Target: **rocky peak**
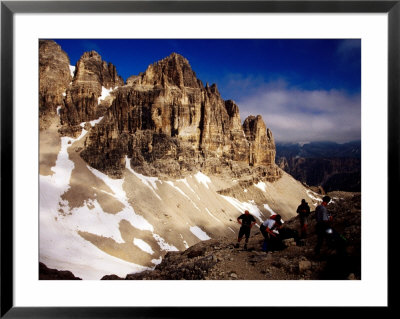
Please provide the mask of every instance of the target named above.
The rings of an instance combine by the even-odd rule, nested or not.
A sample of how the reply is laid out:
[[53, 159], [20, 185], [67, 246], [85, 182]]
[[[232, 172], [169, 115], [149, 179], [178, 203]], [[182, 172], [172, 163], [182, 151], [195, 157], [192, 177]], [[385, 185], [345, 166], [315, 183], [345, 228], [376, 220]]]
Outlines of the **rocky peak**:
[[70, 70], [69, 68], [70, 62], [67, 55], [56, 42], [49, 40], [39, 40], [39, 106], [40, 128], [47, 128], [49, 116], [52, 117], [57, 113], [57, 108], [64, 105], [64, 94], [71, 80]]
[[275, 161], [276, 150], [272, 132], [266, 126], [260, 114], [256, 116], [250, 116], [246, 118], [243, 124], [243, 128], [246, 138], [250, 141], [251, 145], [250, 150], [250, 164], [255, 165], [272, 165]]
[[265, 124], [262, 119], [262, 115], [255, 116], [249, 115], [245, 120], [243, 124], [244, 131], [246, 136], [249, 141], [254, 141], [259, 133], [260, 131], [265, 130]]
[[108, 89], [124, 85], [124, 80], [117, 74], [116, 67], [112, 63], [108, 63], [102, 60], [101, 56], [95, 51], [90, 51], [83, 54], [77, 63], [76, 67], [76, 71], [74, 79], [74, 83], [79, 82], [96, 82], [97, 86], [100, 86], [100, 91], [98, 95], [101, 95], [101, 85]]
[[103, 115], [105, 111], [106, 106], [100, 106], [101, 102], [99, 99], [102, 95], [104, 89], [110, 90], [124, 85], [124, 81], [118, 74], [116, 68], [113, 64], [102, 60], [101, 56], [95, 51], [90, 51], [83, 54], [76, 64], [75, 74], [73, 80], [66, 93], [65, 102], [65, 108], [62, 108], [60, 113], [61, 123], [68, 126], [64, 128], [68, 131], [73, 126], [79, 125], [80, 123], [96, 119]]
[[172, 53], [171, 55], [149, 66], [146, 71], [142, 76], [141, 80], [141, 84], [148, 85], [160, 85], [164, 87], [169, 86], [176, 86], [180, 88], [186, 87], [195, 88], [201, 88], [202, 84], [200, 80], [198, 80], [195, 73], [192, 69], [187, 59], [180, 55], [176, 53]]
[[218, 90], [217, 85], [215, 83], [210, 86], [209, 86], [207, 82], [206, 89], [205, 87], [206, 91], [210, 94], [214, 94], [215, 95], [220, 96], [220, 94]]
[[92, 59], [92, 58], [98, 61], [102, 61], [102, 59], [99, 53], [93, 50], [91, 51], [84, 52], [82, 56], [81, 55], [81, 59]]
[[262, 174], [272, 180], [280, 177], [279, 172], [275, 164], [275, 147], [272, 140], [261, 136], [268, 136], [265, 125], [261, 119], [255, 132], [257, 136], [249, 139], [244, 133], [240, 118], [239, 107], [231, 100], [224, 101], [219, 94], [216, 84], [204, 87], [191, 68], [187, 59], [178, 54], [174, 53], [169, 56], [149, 66], [145, 72], [129, 78], [126, 85], [116, 91], [114, 100], [101, 124], [94, 127], [89, 134], [85, 143], [85, 148], [81, 153], [82, 158], [92, 166], [111, 175], [120, 177], [125, 166], [125, 158], [128, 157], [132, 166], [144, 175], [180, 177], [190, 172], [201, 170], [205, 173], [213, 174], [226, 173], [239, 176], [243, 173], [252, 174], [250, 166], [265, 166]]
[[225, 103], [225, 107], [230, 117], [234, 117], [239, 116], [239, 108], [235, 103], [233, 100], [226, 100]]

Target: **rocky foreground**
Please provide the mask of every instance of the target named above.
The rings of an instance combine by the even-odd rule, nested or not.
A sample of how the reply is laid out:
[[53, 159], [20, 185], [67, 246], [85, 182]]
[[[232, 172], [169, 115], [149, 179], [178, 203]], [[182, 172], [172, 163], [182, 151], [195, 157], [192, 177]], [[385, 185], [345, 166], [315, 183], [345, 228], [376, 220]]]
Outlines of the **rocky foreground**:
[[[237, 238], [220, 237], [201, 242], [182, 252], [168, 252], [161, 263], [153, 270], [134, 274], [129, 274], [124, 278], [113, 275], [104, 276], [102, 280], [261, 280], [326, 280], [361, 279], [361, 193], [336, 192], [328, 194], [333, 198], [333, 202], [328, 206], [334, 218], [333, 227], [346, 239], [345, 254], [338, 254], [336, 250], [325, 242], [319, 255], [315, 255], [314, 248], [316, 242], [315, 227], [315, 221], [312, 213], [309, 222], [309, 235], [304, 239], [296, 238], [299, 222], [297, 217], [285, 222], [286, 233], [294, 235], [284, 240], [284, 249], [267, 253], [260, 251], [263, 238], [257, 226], [252, 232], [247, 251], [243, 249], [243, 241], [240, 249], [233, 248]], [[62, 277], [56, 278], [53, 272], [51, 277], [47, 276], [40, 267], [40, 279], [75, 279]]]

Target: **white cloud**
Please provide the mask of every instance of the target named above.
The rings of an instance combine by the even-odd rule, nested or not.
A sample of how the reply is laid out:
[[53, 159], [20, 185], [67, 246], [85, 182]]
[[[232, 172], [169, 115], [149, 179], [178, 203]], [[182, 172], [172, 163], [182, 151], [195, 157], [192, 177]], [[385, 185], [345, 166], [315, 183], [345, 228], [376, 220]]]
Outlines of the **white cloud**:
[[[267, 126], [271, 129], [276, 141], [287, 142], [315, 141], [326, 140], [344, 142], [361, 138], [361, 103], [360, 94], [351, 95], [343, 91], [335, 90], [306, 90], [290, 87], [283, 80], [269, 83], [253, 83], [256, 88], [238, 101], [242, 121], [249, 115], [262, 115]], [[251, 85], [247, 81], [245, 85]]]

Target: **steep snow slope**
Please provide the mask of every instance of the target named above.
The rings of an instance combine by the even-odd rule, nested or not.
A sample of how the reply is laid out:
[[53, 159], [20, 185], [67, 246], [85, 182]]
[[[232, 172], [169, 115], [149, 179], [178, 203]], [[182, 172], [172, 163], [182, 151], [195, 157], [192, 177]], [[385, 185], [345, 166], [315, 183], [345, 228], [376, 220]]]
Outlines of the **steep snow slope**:
[[82, 132], [78, 138], [61, 137], [57, 139], [48, 137], [53, 134], [57, 134], [55, 128], [40, 132], [40, 154], [47, 154], [40, 167], [40, 260], [50, 268], [67, 269], [83, 279], [99, 279], [104, 275], [113, 273], [120, 276], [154, 268], [168, 251], [183, 250], [201, 241], [224, 235], [235, 240], [239, 227], [236, 218], [246, 209], [252, 213], [260, 223], [271, 214], [279, 213], [286, 219], [296, 215], [295, 211], [302, 198], [314, 203], [318, 202], [318, 197], [289, 175], [284, 173], [282, 178], [275, 183], [246, 181], [245, 187], [241, 181], [233, 181], [223, 176], [207, 176], [201, 172], [176, 180], [164, 180], [154, 177], [141, 175], [131, 168], [129, 158], [125, 158], [125, 171], [122, 179], [113, 179], [86, 164], [79, 155], [87, 132], [88, 125], [95, 126], [101, 119], [86, 124], [82, 123]]

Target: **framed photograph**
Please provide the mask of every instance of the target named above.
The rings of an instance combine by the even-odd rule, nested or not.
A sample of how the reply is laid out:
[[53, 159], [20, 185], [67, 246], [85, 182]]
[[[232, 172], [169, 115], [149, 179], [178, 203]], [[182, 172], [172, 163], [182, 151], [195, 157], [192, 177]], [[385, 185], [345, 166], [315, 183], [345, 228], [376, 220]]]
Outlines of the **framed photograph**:
[[[203, 316], [211, 310], [222, 317], [228, 309], [237, 316], [255, 310], [298, 312], [324, 308], [375, 307], [385, 311], [392, 307], [389, 291], [389, 219], [399, 181], [398, 157], [400, 1], [1, 1], [1, 317], [56, 317], [103, 318], [186, 317], [194, 311]], [[299, 212], [308, 203], [307, 219]]]

